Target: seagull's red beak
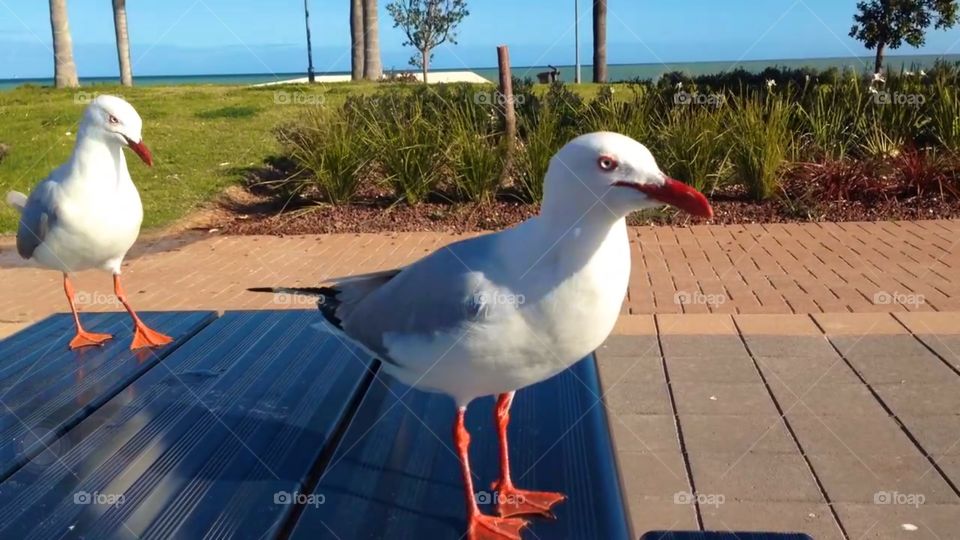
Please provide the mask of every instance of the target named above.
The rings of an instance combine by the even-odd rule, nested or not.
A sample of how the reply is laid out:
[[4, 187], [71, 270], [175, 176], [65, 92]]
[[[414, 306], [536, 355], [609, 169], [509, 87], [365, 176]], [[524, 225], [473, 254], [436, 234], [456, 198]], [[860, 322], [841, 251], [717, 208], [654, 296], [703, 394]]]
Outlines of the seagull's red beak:
[[142, 141], [138, 142], [134, 142], [127, 138], [127, 144], [141, 159], [144, 163], [151, 167], [153, 166], [153, 158], [149, 149]]
[[689, 185], [668, 177], [662, 185], [647, 185], [628, 182], [617, 182], [616, 185], [633, 188], [638, 190], [655, 200], [675, 207], [698, 217], [713, 218], [713, 209], [704, 195]]

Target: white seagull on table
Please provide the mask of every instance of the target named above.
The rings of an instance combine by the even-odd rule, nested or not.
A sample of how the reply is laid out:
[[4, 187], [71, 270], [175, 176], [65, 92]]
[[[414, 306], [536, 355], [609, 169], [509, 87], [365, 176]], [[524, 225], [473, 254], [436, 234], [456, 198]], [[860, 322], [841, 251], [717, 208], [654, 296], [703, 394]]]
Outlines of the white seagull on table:
[[141, 139], [142, 120], [131, 105], [118, 97], [102, 95], [92, 101], [86, 109], [77, 134], [77, 141], [70, 159], [55, 170], [27, 196], [18, 192], [9, 193], [6, 201], [22, 212], [17, 235], [17, 249], [22, 257], [40, 266], [62, 272], [64, 288], [76, 325], [76, 335], [70, 342], [70, 349], [102, 345], [113, 336], [88, 332], [82, 327], [75, 304], [75, 291], [70, 280], [70, 273], [90, 269], [101, 269], [113, 273], [115, 294], [133, 319], [135, 334], [130, 349], [165, 345], [173, 339], [147, 327], [131, 307], [121, 286], [121, 264], [127, 252], [137, 239], [143, 215], [141, 200], [127, 169], [123, 147], [128, 146], [150, 167], [153, 162], [152, 155]]
[[[506, 435], [513, 392], [558, 374], [599, 347], [613, 330], [628, 286], [631, 258], [625, 219], [629, 212], [668, 204], [698, 216], [713, 216], [708, 200], [696, 190], [663, 174], [648, 149], [630, 138], [614, 133], [594, 133], [572, 140], [550, 161], [540, 215], [507, 230], [451, 244], [403, 269], [336, 280], [323, 287], [307, 289], [273, 288], [250, 289], [259, 292], [295, 292], [323, 296], [319, 306], [328, 324], [382, 360], [383, 369], [407, 385], [452, 396], [458, 408], [453, 433], [466, 492], [468, 535], [471, 539], [516, 539], [527, 522], [512, 516], [527, 514], [551, 515], [550, 508], [565, 498], [563, 494], [520, 490], [511, 481]], [[481, 514], [475, 500], [468, 456], [469, 435], [464, 426], [466, 407], [474, 398], [497, 394], [496, 419], [500, 444], [499, 517]]]

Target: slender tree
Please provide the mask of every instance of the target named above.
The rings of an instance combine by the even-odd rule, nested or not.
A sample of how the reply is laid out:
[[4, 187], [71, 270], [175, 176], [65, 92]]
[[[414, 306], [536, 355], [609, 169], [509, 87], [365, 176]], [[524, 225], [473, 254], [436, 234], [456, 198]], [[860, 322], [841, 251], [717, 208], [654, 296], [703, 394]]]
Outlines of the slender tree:
[[126, 6], [126, 0], [113, 0], [113, 9], [117, 49], [120, 73], [121, 84], [125, 86], [133, 86], [133, 80], [131, 63], [130, 46], [128, 32]]
[[364, 58], [365, 50], [364, 35], [363, 0], [351, 0], [350, 11], [351, 51], [351, 77], [353, 81], [358, 81], [362, 79], [364, 75]]
[[887, 48], [895, 50], [905, 42], [914, 47], [921, 47], [925, 42], [925, 33], [931, 25], [936, 29], [947, 29], [957, 24], [958, 8], [956, 0], [865, 0], [858, 3], [858, 12], [854, 17], [855, 23], [850, 32], [850, 36], [862, 41], [867, 47], [876, 51], [875, 62], [875, 73], [882, 71], [885, 52]]
[[66, 0], [50, 0], [50, 13], [55, 61], [54, 65], [55, 71], [55, 84], [56, 88], [73, 87], [78, 87], [79, 83], [72, 48], [72, 41], [70, 33]]
[[368, 80], [379, 80], [382, 76], [382, 68], [379, 38], [378, 5], [376, 0], [363, 0], [364, 56], [364, 63], [363, 68], [364, 74], [364, 78]]
[[386, 7], [394, 19], [394, 26], [402, 29], [407, 37], [404, 46], [412, 46], [420, 53], [411, 57], [410, 64], [422, 68], [423, 82], [427, 84], [430, 61], [433, 57], [433, 49], [446, 41], [456, 44], [456, 26], [469, 14], [465, 0], [396, 0]]
[[593, 68], [593, 81], [596, 83], [606, 83], [608, 79], [607, 56], [607, 0], [593, 0], [593, 34], [594, 40], [593, 47], [594, 51]]
[[308, 0], [304, 0], [305, 21], [306, 33], [306, 40], [308, 59], [308, 79], [309, 83], [315, 83], [315, 76], [312, 51], [312, 42], [309, 18], [309, 9]]

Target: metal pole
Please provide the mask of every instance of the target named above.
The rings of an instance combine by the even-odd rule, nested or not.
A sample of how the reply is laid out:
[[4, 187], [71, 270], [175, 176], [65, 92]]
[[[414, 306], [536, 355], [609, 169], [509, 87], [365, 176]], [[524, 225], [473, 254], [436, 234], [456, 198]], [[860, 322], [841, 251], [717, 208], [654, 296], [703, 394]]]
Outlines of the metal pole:
[[579, 30], [579, 0], [575, 0], [575, 54], [575, 83], [579, 84], [582, 82], [581, 75], [580, 45]]
[[315, 77], [312, 54], [312, 46], [310, 29], [308, 0], [304, 0], [305, 19], [307, 43], [308, 63], [308, 79], [310, 83], [315, 83]]

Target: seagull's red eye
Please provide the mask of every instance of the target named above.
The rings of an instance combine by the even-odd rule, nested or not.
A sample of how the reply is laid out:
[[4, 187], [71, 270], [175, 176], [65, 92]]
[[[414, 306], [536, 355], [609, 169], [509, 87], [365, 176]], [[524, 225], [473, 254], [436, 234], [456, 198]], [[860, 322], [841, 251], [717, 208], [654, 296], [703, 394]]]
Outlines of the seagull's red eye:
[[115, 116], [111, 115], [108, 118], [108, 122], [111, 124], [117, 124], [120, 122], [119, 121]]
[[615, 170], [619, 165], [616, 159], [609, 156], [601, 156], [598, 160], [598, 165], [601, 170], [609, 172]]

